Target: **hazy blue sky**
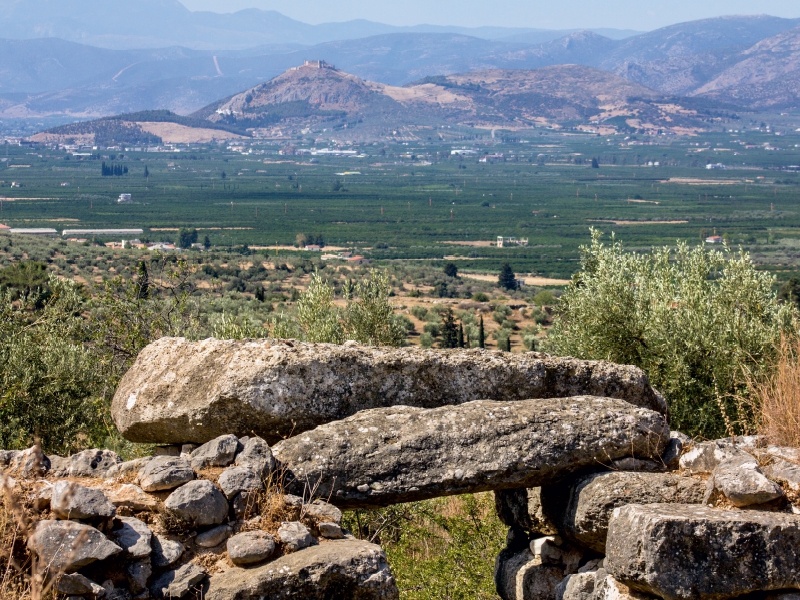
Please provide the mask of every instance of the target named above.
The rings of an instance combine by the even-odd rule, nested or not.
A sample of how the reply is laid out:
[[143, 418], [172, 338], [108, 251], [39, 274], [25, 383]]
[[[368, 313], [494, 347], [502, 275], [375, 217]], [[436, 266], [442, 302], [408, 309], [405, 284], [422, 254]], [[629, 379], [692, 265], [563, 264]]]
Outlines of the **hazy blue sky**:
[[786, 17], [800, 17], [800, 2], [796, 0], [571, 0], [220, 0], [181, 0], [189, 9], [228, 12], [250, 7], [275, 10], [295, 19], [314, 24], [333, 21], [343, 21], [360, 18], [397, 25], [434, 24], [472, 26], [490, 25], [535, 27], [560, 29], [609, 27], [628, 29], [649, 30], [677, 22], [730, 14], [767, 14]]

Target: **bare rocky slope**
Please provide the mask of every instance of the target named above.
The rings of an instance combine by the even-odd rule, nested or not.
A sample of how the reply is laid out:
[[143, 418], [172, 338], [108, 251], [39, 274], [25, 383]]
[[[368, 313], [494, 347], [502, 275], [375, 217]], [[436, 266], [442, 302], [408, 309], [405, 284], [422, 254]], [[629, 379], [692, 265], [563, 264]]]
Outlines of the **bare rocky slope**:
[[430, 77], [402, 87], [366, 81], [337, 69], [305, 66], [292, 69], [270, 81], [211, 105], [192, 115], [215, 123], [244, 128], [267, 126], [282, 120], [335, 120], [386, 129], [410, 124], [455, 123], [479, 127], [525, 127], [563, 122], [597, 124], [620, 115], [635, 121], [634, 127], [667, 129], [679, 132], [703, 127], [702, 116], [689, 106], [682, 106], [680, 101], [605, 71], [578, 65], [563, 65], [531, 70], [485, 70], [447, 76]]

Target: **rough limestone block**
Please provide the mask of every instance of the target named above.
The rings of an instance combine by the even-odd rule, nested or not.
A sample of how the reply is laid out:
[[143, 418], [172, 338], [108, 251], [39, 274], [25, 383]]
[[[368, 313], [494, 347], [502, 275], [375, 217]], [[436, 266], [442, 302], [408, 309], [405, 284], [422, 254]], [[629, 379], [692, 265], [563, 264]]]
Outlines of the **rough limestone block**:
[[105, 590], [98, 584], [78, 573], [61, 575], [58, 580], [56, 586], [56, 591], [61, 594], [69, 596], [86, 596], [94, 598], [105, 596]]
[[248, 467], [236, 466], [226, 468], [220, 475], [217, 482], [225, 495], [229, 500], [241, 492], [256, 492], [264, 489], [264, 483], [254, 470]]
[[176, 562], [182, 556], [185, 549], [183, 545], [180, 541], [170, 539], [159, 534], [155, 534], [152, 539], [151, 543], [153, 552], [150, 560], [155, 568], [162, 568], [170, 566]]
[[288, 551], [292, 552], [296, 552], [313, 545], [316, 541], [307, 527], [299, 522], [284, 522], [279, 528], [277, 533], [281, 542]]
[[231, 536], [233, 532], [232, 528], [227, 525], [220, 525], [197, 535], [195, 542], [199, 547], [208, 548], [212, 548], [218, 546], [227, 540]]
[[716, 490], [729, 499], [734, 506], [741, 508], [766, 503], [783, 497], [784, 493], [781, 487], [766, 477], [759, 467], [755, 458], [747, 455], [732, 458], [724, 461], [715, 468], [708, 482], [709, 493], [706, 498], [707, 502]]
[[478, 400], [515, 400], [590, 395], [618, 398], [666, 414], [666, 403], [650, 386], [646, 375], [639, 368], [568, 358], [557, 358], [535, 353], [517, 354], [479, 350], [444, 351], [415, 348], [377, 348], [352, 345], [342, 346], [275, 340], [205, 340], [194, 343], [182, 338], [162, 338], [144, 349], [119, 385], [112, 406], [112, 416], [121, 433], [131, 441], [157, 443], [205, 442], [223, 434], [250, 435], [252, 431], [271, 443], [364, 410], [399, 405], [432, 408]]
[[206, 578], [206, 571], [199, 566], [189, 563], [175, 570], [164, 573], [155, 580], [150, 587], [150, 592], [156, 599], [167, 598], [183, 598], [192, 588], [200, 583]]
[[697, 505], [651, 504], [647, 505], [630, 505], [615, 509], [609, 526], [605, 567], [616, 580], [636, 590], [655, 595], [665, 599], [719, 600], [757, 591], [800, 589], [800, 517], [783, 513], [754, 511], [725, 511]]
[[428, 410], [405, 406], [365, 411], [341, 421], [328, 424], [276, 444], [272, 451], [288, 475], [286, 492], [299, 495], [309, 486], [315, 486], [319, 496], [342, 508], [381, 506], [448, 495], [535, 486], [559, 480], [572, 472], [632, 454], [644, 457], [659, 456], [669, 438], [669, 430], [664, 415], [618, 400], [590, 397], [504, 402], [480, 401]]
[[572, 542], [601, 554], [605, 553], [608, 524], [615, 508], [629, 504], [671, 503], [698, 504], [703, 502], [707, 484], [702, 480], [670, 474], [660, 473], [607, 472], [588, 475], [564, 485], [543, 487], [541, 495], [544, 513], [556, 526], [558, 530]]
[[360, 540], [338, 540], [315, 546], [285, 556], [259, 567], [248, 569], [232, 569], [211, 578], [209, 588], [205, 596], [205, 600], [256, 600], [264, 598], [301, 598], [305, 600], [327, 600], [334, 598], [353, 600], [399, 600], [399, 594], [384, 553], [380, 547]]
[[263, 531], [252, 531], [238, 534], [230, 538], [227, 543], [227, 548], [228, 556], [235, 566], [250, 566], [264, 562], [273, 556], [276, 550], [276, 546], [274, 538], [268, 533]]
[[139, 486], [132, 484], [121, 484], [105, 491], [106, 496], [111, 503], [118, 508], [123, 507], [129, 508], [134, 511], [155, 511], [159, 504], [158, 499], [144, 492]]
[[120, 464], [122, 460], [115, 452], [105, 449], [89, 449], [69, 457], [69, 475], [73, 477], [90, 477], [103, 478], [107, 477], [110, 470]]
[[101, 532], [90, 526], [70, 521], [45, 520], [38, 523], [33, 533], [27, 540], [27, 546], [30, 551], [37, 555], [42, 563], [48, 565], [51, 572], [72, 573], [81, 568], [97, 561], [105, 560], [122, 552], [121, 548], [107, 539]]
[[117, 523], [112, 532], [112, 537], [117, 544], [125, 550], [130, 557], [137, 559], [143, 559], [149, 557], [152, 551], [152, 533], [148, 526], [142, 521], [133, 517], [122, 517], [117, 519]]
[[276, 466], [276, 462], [269, 446], [264, 439], [257, 437], [250, 438], [240, 438], [240, 443], [244, 447], [235, 458], [235, 465], [239, 467], [246, 467], [255, 471], [262, 480], [269, 476]]
[[555, 596], [556, 589], [565, 576], [563, 567], [551, 565], [543, 565], [539, 557], [534, 556], [528, 549], [523, 549], [515, 553], [505, 551], [498, 557], [495, 567], [495, 582], [498, 595], [504, 600], [552, 600]]
[[195, 480], [187, 483], [171, 493], [164, 505], [172, 514], [182, 521], [199, 527], [222, 524], [228, 516], [229, 505], [223, 494], [208, 480]]
[[139, 472], [139, 484], [145, 492], [153, 492], [174, 489], [194, 479], [194, 472], [190, 464], [186, 459], [178, 457], [159, 456], [145, 464]]
[[227, 434], [218, 437], [202, 445], [191, 452], [189, 460], [194, 470], [200, 470], [209, 467], [222, 467], [227, 466], [233, 463], [237, 452], [240, 446], [238, 438], [235, 435]]
[[51, 496], [51, 509], [56, 516], [61, 519], [111, 519], [116, 513], [116, 507], [109, 501], [101, 490], [85, 487], [79, 484], [65, 480], [60, 480], [54, 484]]

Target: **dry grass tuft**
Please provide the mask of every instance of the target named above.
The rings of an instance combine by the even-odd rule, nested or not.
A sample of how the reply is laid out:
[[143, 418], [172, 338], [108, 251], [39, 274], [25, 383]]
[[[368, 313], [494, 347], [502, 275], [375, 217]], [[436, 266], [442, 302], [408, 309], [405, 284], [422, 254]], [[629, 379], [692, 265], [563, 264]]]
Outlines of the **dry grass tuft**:
[[757, 407], [759, 433], [765, 436], [770, 444], [789, 447], [800, 447], [800, 338], [784, 338], [780, 342], [776, 364], [769, 377], [759, 381], [751, 380], [748, 385], [752, 404]]
[[282, 485], [283, 473], [271, 473], [264, 482], [265, 490], [259, 494], [256, 501], [260, 512], [259, 528], [271, 534], [275, 535], [283, 522], [297, 520], [300, 516], [300, 511], [288, 504], [285, 499], [285, 492]]
[[21, 489], [13, 478], [0, 474], [0, 600], [42, 600], [54, 597], [54, 583], [61, 573], [48, 572], [46, 565], [42, 565], [32, 558], [26, 549], [25, 542], [35, 527], [34, 513], [25, 501], [25, 491]]

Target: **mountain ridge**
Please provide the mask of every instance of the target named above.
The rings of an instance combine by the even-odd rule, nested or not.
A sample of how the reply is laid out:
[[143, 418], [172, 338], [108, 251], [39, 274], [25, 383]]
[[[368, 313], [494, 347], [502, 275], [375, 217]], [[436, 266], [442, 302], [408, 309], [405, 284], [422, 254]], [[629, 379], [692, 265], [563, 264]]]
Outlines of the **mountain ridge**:
[[[25, 39], [41, 37], [55, 37], [111, 49], [134, 49], [181, 45], [202, 50], [243, 49], [264, 44], [291, 43], [314, 45], [331, 41], [369, 37], [389, 33], [454, 33], [487, 39], [495, 39], [527, 34], [538, 35], [543, 41], [560, 37], [566, 32], [520, 27], [482, 27], [472, 28], [453, 26], [423, 25], [401, 27], [359, 19], [338, 23], [307, 24], [288, 17], [276, 11], [268, 11], [252, 8], [229, 13], [216, 13], [208, 11], [191, 11], [177, 0], [140, 0], [112, 3], [101, 0], [0, 0], [0, 26], [4, 36], [11, 39]], [[608, 34], [624, 37], [632, 32], [625, 30], [605, 29]]]

